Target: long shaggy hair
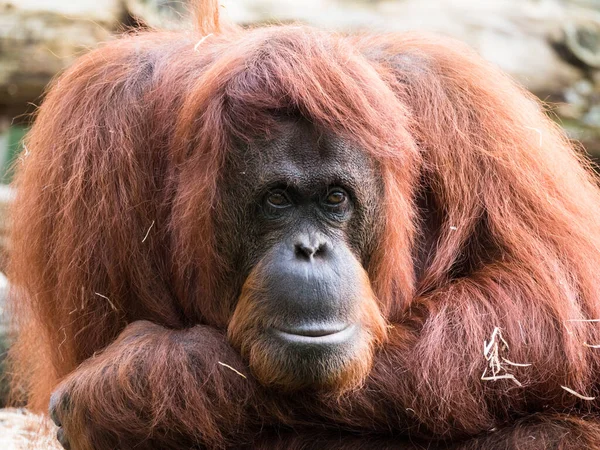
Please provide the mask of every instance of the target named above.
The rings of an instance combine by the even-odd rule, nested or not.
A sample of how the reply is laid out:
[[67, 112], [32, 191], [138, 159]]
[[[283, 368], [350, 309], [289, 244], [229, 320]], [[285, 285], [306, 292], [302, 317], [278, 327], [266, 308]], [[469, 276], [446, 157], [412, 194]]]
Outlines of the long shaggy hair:
[[[585, 403], [562, 389], [561, 385], [592, 396], [599, 394], [600, 351], [589, 346], [600, 342], [600, 327], [584, 319], [600, 318], [600, 193], [586, 161], [543, 113], [537, 100], [457, 41], [416, 33], [350, 37], [298, 26], [278, 26], [245, 30], [220, 23], [211, 2], [205, 2], [196, 32], [148, 32], [125, 36], [87, 54], [52, 84], [26, 141], [28, 151], [18, 168], [12, 220], [10, 279], [14, 288], [11, 302], [19, 333], [11, 358], [33, 409], [43, 410], [57, 382], [115, 339], [126, 324], [141, 318], [174, 329], [205, 323], [224, 330], [231, 319], [235, 302], [222, 297], [215, 287], [226, 268], [214, 239], [213, 214], [219, 207], [219, 178], [232, 143], [273, 134], [275, 112], [290, 111], [359, 145], [380, 163], [385, 189], [385, 230], [367, 271], [381, 314], [391, 325], [389, 339], [368, 380], [397, 407], [414, 410], [411, 420], [439, 436], [458, 428], [466, 436], [495, 423], [489, 413], [508, 420], [545, 402], [557, 408], [597, 409], [597, 402]], [[481, 350], [496, 326], [510, 344], [510, 360], [533, 365], [513, 368], [524, 389], [513, 395], [506, 384], [480, 381], [486, 363]], [[364, 391], [350, 402], [368, 418], [334, 419], [353, 427], [394, 427]]]

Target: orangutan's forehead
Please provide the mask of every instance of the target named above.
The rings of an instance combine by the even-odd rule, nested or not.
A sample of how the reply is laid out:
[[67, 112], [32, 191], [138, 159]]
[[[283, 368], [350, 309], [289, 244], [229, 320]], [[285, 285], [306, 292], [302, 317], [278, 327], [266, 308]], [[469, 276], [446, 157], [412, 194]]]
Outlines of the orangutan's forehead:
[[254, 173], [268, 184], [270, 180], [287, 180], [298, 183], [319, 181], [334, 184], [339, 183], [352, 185], [359, 183], [361, 179], [369, 179], [378, 178], [377, 162], [365, 150], [350, 140], [330, 131], [322, 131], [306, 120], [300, 119], [282, 122], [273, 137], [268, 140], [256, 140], [233, 151], [240, 156], [239, 160], [244, 164], [246, 172]]

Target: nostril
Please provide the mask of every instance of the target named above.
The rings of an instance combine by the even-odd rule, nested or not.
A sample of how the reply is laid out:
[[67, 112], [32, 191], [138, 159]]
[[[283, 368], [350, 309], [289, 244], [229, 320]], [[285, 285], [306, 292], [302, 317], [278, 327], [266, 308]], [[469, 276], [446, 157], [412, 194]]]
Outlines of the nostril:
[[303, 243], [296, 243], [295, 246], [295, 250], [296, 256], [310, 259], [314, 257], [325, 253], [326, 247], [326, 243], [321, 243], [314, 245], [307, 244]]
[[325, 253], [326, 251], [327, 245], [324, 241], [317, 246], [315, 253], [315, 255], [320, 255]]
[[296, 256], [300, 257], [309, 258], [309, 259], [313, 257], [316, 252], [316, 249], [312, 246], [299, 243], [295, 245], [295, 248]]

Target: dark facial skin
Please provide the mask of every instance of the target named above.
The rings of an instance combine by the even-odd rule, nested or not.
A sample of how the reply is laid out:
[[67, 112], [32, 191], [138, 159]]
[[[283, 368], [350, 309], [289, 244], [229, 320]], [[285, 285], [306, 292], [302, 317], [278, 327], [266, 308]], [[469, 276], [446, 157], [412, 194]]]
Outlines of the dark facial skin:
[[250, 272], [259, 264], [263, 297], [260, 302], [269, 316], [262, 332], [265, 344], [273, 347], [272, 355], [284, 353], [288, 359], [315, 363], [319, 358], [326, 367], [328, 359], [351, 358], [354, 347], [362, 337], [361, 325], [357, 318], [365, 286], [360, 284], [381, 229], [381, 213], [383, 189], [377, 165], [366, 153], [337, 136], [320, 132], [303, 120], [291, 120], [282, 123], [275, 139], [242, 145], [233, 152], [224, 172], [231, 175], [224, 179], [221, 202], [224, 206], [217, 222], [221, 254], [229, 261], [233, 261], [231, 274], [224, 276], [238, 291], [230, 293], [233, 299], [239, 297], [239, 290]]

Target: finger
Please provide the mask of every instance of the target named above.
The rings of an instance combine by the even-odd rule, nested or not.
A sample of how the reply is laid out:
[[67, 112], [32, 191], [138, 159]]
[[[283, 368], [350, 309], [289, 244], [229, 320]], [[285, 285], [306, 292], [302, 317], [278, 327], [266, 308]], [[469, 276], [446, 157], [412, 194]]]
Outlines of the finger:
[[59, 428], [62, 424], [60, 417], [61, 393], [59, 391], [55, 391], [51, 396], [49, 404], [49, 415], [51, 419]]
[[70, 450], [70, 444], [65, 433], [64, 428], [60, 427], [57, 432], [56, 436], [58, 441], [62, 446], [65, 450]]
[[59, 427], [63, 425], [64, 414], [67, 413], [70, 406], [69, 396], [61, 390], [56, 390], [51, 396], [49, 403], [49, 415], [52, 421]]

